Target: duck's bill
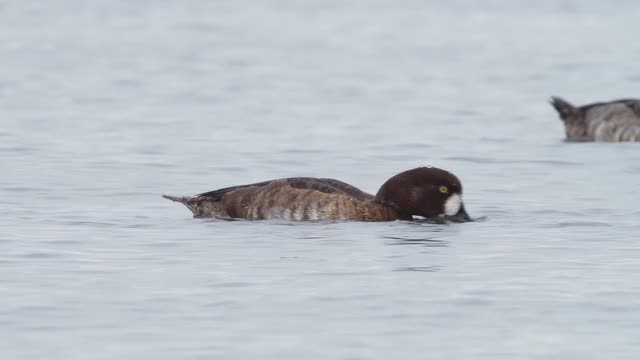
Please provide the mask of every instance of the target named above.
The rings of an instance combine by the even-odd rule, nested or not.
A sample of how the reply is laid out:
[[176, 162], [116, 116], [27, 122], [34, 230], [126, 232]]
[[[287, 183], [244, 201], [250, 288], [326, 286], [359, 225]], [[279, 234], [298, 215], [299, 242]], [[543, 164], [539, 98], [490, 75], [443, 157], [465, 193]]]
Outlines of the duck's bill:
[[464, 205], [461, 205], [459, 212], [454, 215], [445, 215], [444, 218], [449, 221], [462, 223], [465, 222], [469, 222], [474, 221], [465, 210]]

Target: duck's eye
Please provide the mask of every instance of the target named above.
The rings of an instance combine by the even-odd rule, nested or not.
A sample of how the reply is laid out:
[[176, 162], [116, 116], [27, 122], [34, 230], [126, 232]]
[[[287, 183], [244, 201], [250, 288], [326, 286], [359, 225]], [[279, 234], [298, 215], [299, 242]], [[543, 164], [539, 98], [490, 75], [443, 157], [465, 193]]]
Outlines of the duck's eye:
[[439, 189], [440, 192], [444, 194], [446, 194], [450, 191], [449, 190], [446, 186], [440, 186]]

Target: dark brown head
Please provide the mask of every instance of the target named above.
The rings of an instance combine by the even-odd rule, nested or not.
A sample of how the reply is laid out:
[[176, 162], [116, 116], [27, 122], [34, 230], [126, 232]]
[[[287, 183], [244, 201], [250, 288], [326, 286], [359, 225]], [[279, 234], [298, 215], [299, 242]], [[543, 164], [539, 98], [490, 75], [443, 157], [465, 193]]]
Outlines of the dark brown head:
[[376, 195], [376, 200], [394, 207], [399, 211], [404, 218], [410, 219], [414, 215], [430, 218], [441, 217], [446, 217], [454, 221], [471, 221], [465, 210], [462, 200], [463, 189], [459, 179], [449, 172], [435, 167], [420, 167], [400, 173], [386, 181], [381, 187]]
[[552, 97], [550, 101], [551, 105], [555, 108], [559, 115], [565, 126], [565, 131], [567, 140], [577, 141], [588, 140], [587, 127], [584, 114], [581, 110], [563, 99], [558, 97]]

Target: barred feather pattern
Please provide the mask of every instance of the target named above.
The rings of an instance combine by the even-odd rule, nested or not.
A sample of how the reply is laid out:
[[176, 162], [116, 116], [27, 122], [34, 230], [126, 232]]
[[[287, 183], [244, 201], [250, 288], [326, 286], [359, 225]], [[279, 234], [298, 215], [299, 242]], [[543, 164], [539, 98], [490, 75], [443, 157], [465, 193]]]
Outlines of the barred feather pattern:
[[614, 102], [612, 103], [590, 107], [584, 112], [584, 116], [587, 127], [588, 134], [596, 141], [624, 142], [625, 141], [640, 141], [640, 115], [634, 109], [625, 102]]
[[261, 220], [276, 219], [292, 221], [352, 220], [361, 221], [390, 221], [398, 219], [399, 215], [392, 208], [370, 200], [362, 201], [342, 193], [326, 193], [312, 189], [292, 188], [286, 180], [275, 180], [266, 185], [245, 187], [228, 192], [218, 201], [212, 199], [205, 196], [194, 198], [195, 205], [192, 209], [195, 217], [242, 218], [252, 220]]

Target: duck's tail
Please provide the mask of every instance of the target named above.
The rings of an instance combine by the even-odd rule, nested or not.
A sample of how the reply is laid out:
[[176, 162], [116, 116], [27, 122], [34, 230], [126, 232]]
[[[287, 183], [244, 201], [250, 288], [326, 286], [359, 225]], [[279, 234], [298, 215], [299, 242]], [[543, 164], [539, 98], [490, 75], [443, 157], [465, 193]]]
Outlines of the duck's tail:
[[551, 105], [556, 109], [560, 116], [563, 120], [579, 114], [580, 110], [576, 107], [570, 103], [563, 99], [559, 97], [553, 96], [550, 100]]
[[162, 195], [162, 197], [163, 197], [170, 200], [184, 204], [187, 208], [193, 212], [195, 211], [195, 198], [193, 197], [181, 197], [166, 195]]
[[180, 197], [168, 195], [163, 195], [161, 196], [172, 201], [179, 202], [185, 204], [192, 198], [188, 197]]

